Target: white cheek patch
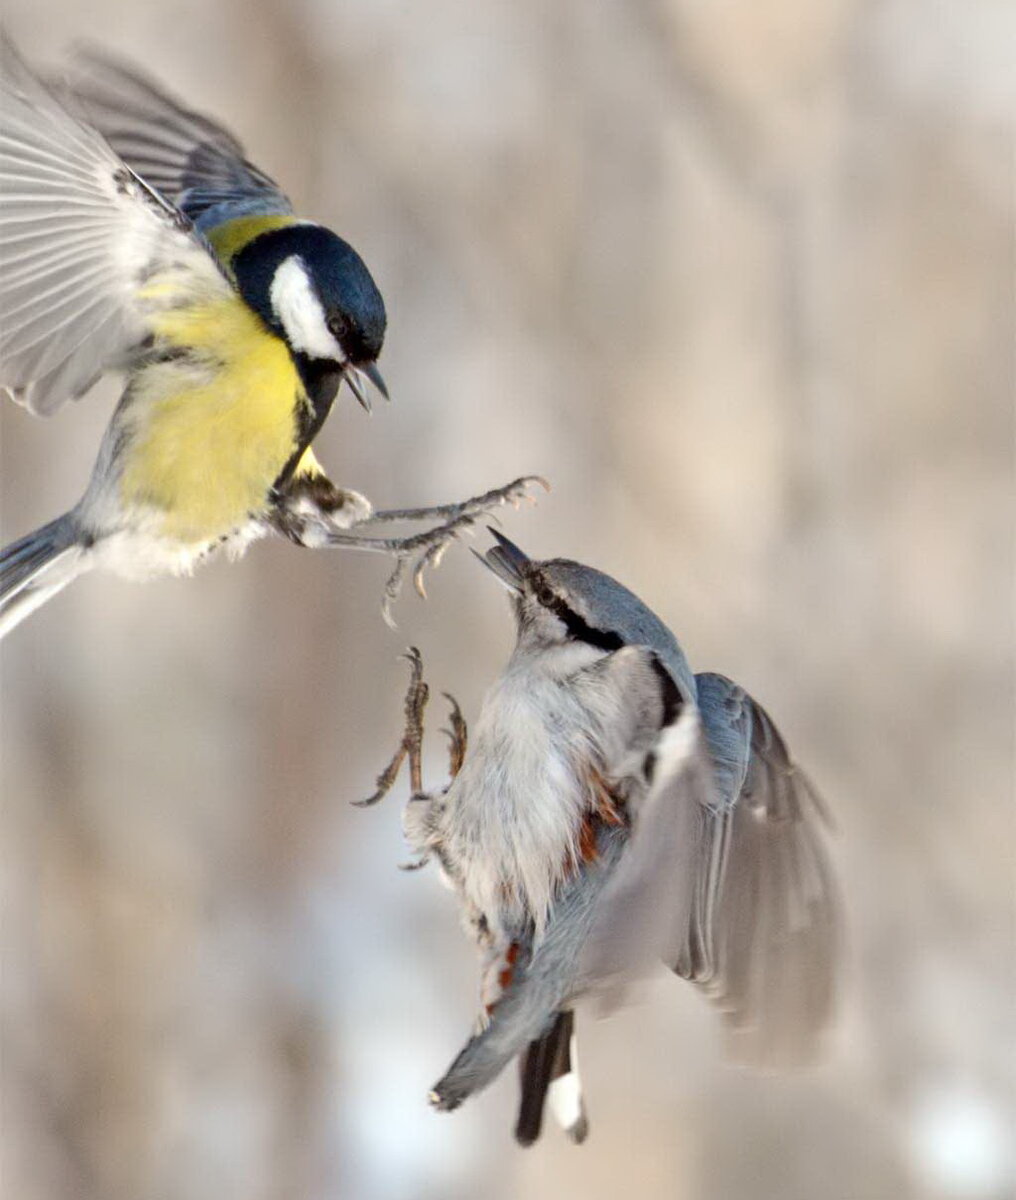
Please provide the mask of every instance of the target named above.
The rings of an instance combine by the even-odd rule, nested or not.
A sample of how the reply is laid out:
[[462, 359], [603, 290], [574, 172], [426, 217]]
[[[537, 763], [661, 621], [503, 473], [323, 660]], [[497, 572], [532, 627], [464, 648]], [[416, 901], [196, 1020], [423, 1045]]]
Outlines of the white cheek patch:
[[344, 363], [345, 357], [336, 339], [328, 329], [323, 308], [302, 261], [296, 254], [283, 261], [277, 269], [270, 290], [270, 302], [292, 348], [313, 358]]

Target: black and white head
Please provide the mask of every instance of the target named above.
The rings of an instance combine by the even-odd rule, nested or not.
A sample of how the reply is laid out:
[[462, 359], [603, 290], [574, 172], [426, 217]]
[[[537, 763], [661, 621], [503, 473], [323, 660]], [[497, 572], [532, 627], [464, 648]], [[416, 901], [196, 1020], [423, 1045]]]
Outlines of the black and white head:
[[235, 254], [231, 265], [241, 294], [271, 329], [285, 339], [299, 365], [315, 370], [322, 366], [340, 371], [361, 404], [370, 411], [368, 381], [387, 398], [387, 390], [375, 363], [382, 347], [386, 325], [385, 304], [363, 260], [348, 243], [324, 227], [310, 223], [299, 223], [261, 233]]

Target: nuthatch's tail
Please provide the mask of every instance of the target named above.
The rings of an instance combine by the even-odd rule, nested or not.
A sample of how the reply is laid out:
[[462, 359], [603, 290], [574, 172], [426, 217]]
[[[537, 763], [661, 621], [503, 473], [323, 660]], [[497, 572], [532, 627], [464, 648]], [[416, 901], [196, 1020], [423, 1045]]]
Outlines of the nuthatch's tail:
[[575, 1047], [574, 1014], [572, 1010], [559, 1012], [547, 1034], [532, 1042], [519, 1060], [521, 1095], [515, 1134], [517, 1141], [524, 1146], [532, 1145], [540, 1135], [545, 1102], [549, 1102], [551, 1111], [570, 1139], [578, 1144], [584, 1141], [588, 1131], [588, 1121], [583, 1101]]
[[0, 639], [33, 611], [63, 588], [84, 569], [84, 551], [77, 526], [70, 514], [66, 514], [0, 550]]

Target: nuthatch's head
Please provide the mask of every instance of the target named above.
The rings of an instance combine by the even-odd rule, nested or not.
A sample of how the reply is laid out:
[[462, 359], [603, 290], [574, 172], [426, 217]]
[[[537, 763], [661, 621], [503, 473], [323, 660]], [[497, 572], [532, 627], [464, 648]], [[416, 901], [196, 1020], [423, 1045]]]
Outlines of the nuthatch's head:
[[680, 654], [672, 634], [635, 594], [614, 579], [597, 569], [567, 559], [533, 560], [497, 530], [489, 528], [498, 544], [478, 557], [513, 594], [519, 647], [536, 651], [569, 644], [584, 644], [606, 654], [632, 644], [672, 646], [675, 655]]

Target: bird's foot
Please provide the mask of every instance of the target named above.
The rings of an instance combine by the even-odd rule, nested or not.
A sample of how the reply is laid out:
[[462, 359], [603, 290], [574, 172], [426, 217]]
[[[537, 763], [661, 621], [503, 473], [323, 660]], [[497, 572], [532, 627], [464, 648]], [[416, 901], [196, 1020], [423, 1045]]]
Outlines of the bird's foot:
[[[340, 525], [323, 514], [307, 514], [298, 539], [303, 545], [345, 547], [387, 554], [395, 558], [395, 565], [385, 585], [382, 612], [385, 621], [393, 627], [392, 606], [402, 591], [407, 573], [412, 567], [412, 581], [419, 595], [425, 599], [424, 574], [428, 568], [436, 568], [450, 545], [482, 519], [490, 519], [495, 509], [508, 503], [518, 508], [523, 500], [536, 501], [530, 490], [535, 484], [549, 490], [549, 484], [539, 476], [521, 477], [507, 485], [462, 502], [425, 508], [372, 511], [360, 521]], [[360, 531], [361, 526], [419, 521], [436, 519], [440, 524], [416, 534], [386, 537]]]
[[424, 726], [424, 713], [429, 697], [429, 687], [423, 679], [422, 657], [417, 647], [410, 647], [404, 657], [411, 663], [411, 674], [404, 705], [405, 725], [402, 740], [393, 757], [377, 778], [375, 792], [368, 798], [353, 802], [355, 806], [366, 807], [377, 803], [390, 791], [405, 760], [409, 758], [411, 785], [413, 796], [422, 794], [422, 770], [421, 761]]
[[374, 508], [366, 497], [354, 491], [338, 487], [322, 474], [301, 476], [291, 481], [273, 497], [268, 519], [273, 528], [298, 544], [308, 548], [319, 548], [329, 544], [329, 536], [340, 530], [347, 530], [371, 520]]
[[450, 705], [449, 727], [441, 730], [447, 737], [449, 741], [449, 768], [450, 782], [454, 780], [458, 774], [464, 761], [468, 744], [468, 727], [457, 701], [450, 693], [443, 693]]

